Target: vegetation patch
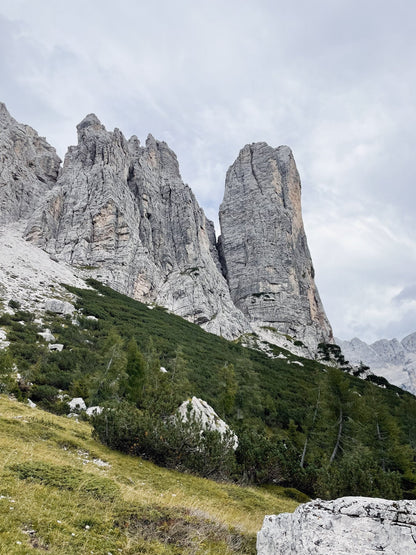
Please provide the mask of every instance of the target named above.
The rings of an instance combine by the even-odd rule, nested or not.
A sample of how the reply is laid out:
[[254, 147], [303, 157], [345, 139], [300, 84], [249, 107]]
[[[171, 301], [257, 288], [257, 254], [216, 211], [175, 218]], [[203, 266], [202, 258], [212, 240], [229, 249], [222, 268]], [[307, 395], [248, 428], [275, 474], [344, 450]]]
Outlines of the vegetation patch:
[[[45, 314], [43, 326], [36, 324], [31, 314], [4, 315], [9, 348], [0, 352], [0, 391], [12, 394], [19, 400], [31, 399], [41, 408], [57, 414], [68, 414], [65, 398], [82, 397], [88, 406], [100, 405], [106, 409], [92, 421], [95, 436], [111, 448], [156, 462], [167, 467], [244, 484], [272, 484], [299, 490], [310, 496], [331, 497], [341, 494], [415, 497], [416, 398], [382, 379], [361, 380], [329, 365], [335, 362], [346, 364], [338, 347], [322, 344], [320, 350], [325, 363], [300, 357], [273, 345], [266, 345], [275, 358], [206, 332], [197, 326], [158, 307], [152, 309], [90, 279], [91, 290], [68, 288], [77, 298], [78, 323], [52, 314]], [[194, 395], [204, 399], [239, 437], [237, 451], [224, 450], [218, 435], [172, 426], [172, 416], [183, 400]], [[58, 429], [36, 430], [35, 422], [21, 427], [31, 445], [34, 441], [30, 433], [49, 444], [56, 442], [60, 434]], [[47, 327], [64, 347], [62, 351], [50, 351], [46, 341], [38, 334]], [[81, 444], [87, 441], [89, 433], [80, 426], [72, 435]]]
[[129, 537], [139, 537], [149, 542], [157, 541], [164, 544], [172, 545], [179, 549], [177, 553], [208, 553], [210, 547], [225, 545], [229, 553], [256, 554], [255, 543], [255, 538], [232, 529], [227, 528], [191, 511], [175, 507], [167, 508], [152, 506], [136, 510], [124, 510], [117, 516], [114, 525], [125, 530]]
[[28, 462], [10, 465], [10, 470], [16, 474], [20, 480], [27, 480], [58, 488], [77, 492], [78, 495], [90, 495], [98, 499], [106, 499], [112, 501], [119, 495], [119, 488], [112, 480], [87, 473], [80, 469], [74, 468], [70, 466], [58, 466], [39, 461], [40, 462]]

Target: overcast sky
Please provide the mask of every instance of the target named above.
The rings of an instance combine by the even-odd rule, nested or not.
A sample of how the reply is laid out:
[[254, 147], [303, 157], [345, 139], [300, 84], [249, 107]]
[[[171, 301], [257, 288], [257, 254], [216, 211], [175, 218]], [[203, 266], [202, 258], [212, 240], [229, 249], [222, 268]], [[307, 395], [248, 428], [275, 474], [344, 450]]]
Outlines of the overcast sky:
[[357, 336], [366, 341], [397, 337], [416, 331], [416, 189], [415, 185], [416, 107], [416, 2], [412, 0], [195, 0], [70, 0], [0, 0], [0, 98], [17, 120], [31, 125], [64, 156], [67, 146], [76, 143], [75, 125], [88, 113], [95, 112], [108, 130], [118, 126], [127, 137], [135, 133], [143, 142], [149, 132], [168, 143], [178, 156], [182, 177], [190, 185], [209, 218], [216, 220], [227, 170], [245, 144], [263, 140], [275, 147], [285, 143], [292, 148], [301, 175], [304, 223], [315, 268], [318, 287], [335, 335], [345, 340]]

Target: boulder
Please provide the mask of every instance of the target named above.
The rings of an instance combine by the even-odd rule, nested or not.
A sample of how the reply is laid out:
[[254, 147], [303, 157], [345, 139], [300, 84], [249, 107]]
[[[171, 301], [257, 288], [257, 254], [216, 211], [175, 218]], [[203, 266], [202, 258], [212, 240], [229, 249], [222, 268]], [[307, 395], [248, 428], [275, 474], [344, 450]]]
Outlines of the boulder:
[[316, 500], [299, 506], [294, 513], [266, 516], [262, 528], [257, 536], [257, 555], [340, 555], [353, 554], [374, 555], [381, 552], [387, 555], [392, 555], [416, 553], [416, 501], [403, 500], [397, 501], [376, 498], [356, 497], [345, 497], [329, 501]]
[[71, 410], [71, 412], [78, 412], [82, 410], [84, 410], [85, 411], [87, 407], [83, 398], [73, 398], [72, 400], [68, 402], [68, 404]]
[[[199, 421], [202, 426], [210, 430], [217, 430], [222, 436], [231, 431], [228, 425], [219, 417], [211, 406], [205, 401], [194, 396], [191, 399], [183, 402], [179, 408], [178, 412], [182, 419], [186, 421], [190, 415], [198, 421]], [[237, 450], [238, 444], [238, 436], [232, 432], [233, 444], [233, 448]]]
[[103, 407], [99, 406], [91, 406], [86, 409], [86, 414], [89, 416], [99, 415], [103, 411]]
[[45, 304], [45, 310], [58, 314], [67, 315], [71, 315], [75, 311], [75, 307], [69, 302], [63, 301], [56, 299], [48, 299]]
[[55, 344], [49, 344], [49, 346], [48, 346], [50, 351], [59, 351], [59, 352], [63, 350], [64, 349], [64, 345], [62, 344], [58, 344], [59, 343]]

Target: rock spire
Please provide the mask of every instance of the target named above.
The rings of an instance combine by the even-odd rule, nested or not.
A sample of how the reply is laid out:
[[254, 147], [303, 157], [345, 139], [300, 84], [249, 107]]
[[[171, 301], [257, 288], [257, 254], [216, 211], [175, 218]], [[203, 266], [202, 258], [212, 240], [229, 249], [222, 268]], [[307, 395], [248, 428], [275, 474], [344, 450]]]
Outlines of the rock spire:
[[273, 327], [281, 334], [288, 334], [303, 342], [306, 346], [315, 348], [319, 342], [332, 341], [332, 331], [324, 311], [314, 280], [314, 271], [303, 225], [301, 210], [301, 183], [292, 152], [286, 145], [274, 149], [263, 142], [244, 146], [237, 159], [227, 172], [224, 198], [220, 208], [220, 221], [221, 229], [220, 248], [223, 271], [228, 283], [232, 299], [236, 305], [256, 328]]

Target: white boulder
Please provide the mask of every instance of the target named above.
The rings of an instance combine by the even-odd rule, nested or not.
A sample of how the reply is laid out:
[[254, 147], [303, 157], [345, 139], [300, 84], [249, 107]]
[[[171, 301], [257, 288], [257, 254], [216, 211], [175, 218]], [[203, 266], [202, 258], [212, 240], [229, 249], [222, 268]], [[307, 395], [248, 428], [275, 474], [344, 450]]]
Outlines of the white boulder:
[[103, 411], [103, 407], [99, 406], [92, 406], [86, 409], [86, 413], [88, 416], [99, 415]]
[[84, 410], [85, 411], [87, 407], [83, 398], [73, 398], [68, 404], [71, 410], [71, 412], [78, 412], [82, 410]]
[[403, 500], [395, 501], [377, 498], [355, 497], [345, 497], [329, 501], [316, 500], [299, 506], [293, 513], [283, 513], [279, 515], [270, 515], [265, 517], [262, 528], [257, 536], [257, 555], [273, 555], [277, 554], [294, 555], [330, 555], [361, 554], [370, 555], [380, 553], [391, 555], [416, 553], [416, 501]]
[[[199, 421], [202, 426], [210, 430], [216, 430], [223, 436], [230, 431], [229, 426], [219, 417], [211, 406], [205, 401], [194, 396], [191, 399], [183, 402], [179, 408], [178, 413], [185, 422], [189, 415]], [[233, 441], [233, 448], [237, 450], [238, 444], [238, 438], [236, 434], [232, 433]]]
[[50, 342], [55, 341], [55, 337], [48, 328], [43, 331], [38, 333], [39, 336], [43, 337], [46, 342]]
[[49, 344], [48, 347], [50, 351], [59, 351], [59, 352], [63, 350], [64, 346], [63, 344]]

